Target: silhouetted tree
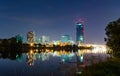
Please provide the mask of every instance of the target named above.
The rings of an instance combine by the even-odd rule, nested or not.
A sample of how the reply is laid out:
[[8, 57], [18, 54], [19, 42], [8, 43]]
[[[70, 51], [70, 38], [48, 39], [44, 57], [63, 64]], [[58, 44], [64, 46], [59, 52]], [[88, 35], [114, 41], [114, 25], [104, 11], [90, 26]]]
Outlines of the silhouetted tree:
[[7, 47], [9, 44], [8, 45], [8, 40], [7, 39], [3, 39], [2, 41], [2, 45]]
[[119, 18], [118, 20], [111, 22], [107, 25], [105, 29], [107, 37], [106, 39], [105, 37], [106, 44], [111, 50], [112, 48], [113, 55], [116, 56], [120, 56], [120, 19]]

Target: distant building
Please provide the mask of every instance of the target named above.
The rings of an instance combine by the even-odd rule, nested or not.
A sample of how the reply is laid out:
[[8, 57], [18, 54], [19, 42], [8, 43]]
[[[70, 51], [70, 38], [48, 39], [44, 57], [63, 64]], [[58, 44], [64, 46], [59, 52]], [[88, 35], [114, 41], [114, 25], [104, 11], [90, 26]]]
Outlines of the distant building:
[[68, 35], [63, 35], [62, 37], [61, 35], [60, 41], [63, 42], [69, 42], [70, 40], [70, 36]]
[[36, 36], [34, 39], [34, 43], [38, 44], [39, 42], [40, 44], [40, 37], [39, 40]]
[[21, 42], [22, 44], [23, 40], [23, 37], [22, 36], [18, 34], [18, 35], [15, 36], [16, 40], [17, 43]]
[[82, 21], [77, 21], [76, 26], [76, 42], [79, 43], [83, 43], [84, 39], [84, 25]]
[[50, 40], [49, 36], [42, 36], [40, 39], [40, 43], [45, 44], [47, 44]]
[[27, 42], [30, 43], [34, 43], [34, 41], [35, 33], [33, 31], [29, 31], [27, 34]]

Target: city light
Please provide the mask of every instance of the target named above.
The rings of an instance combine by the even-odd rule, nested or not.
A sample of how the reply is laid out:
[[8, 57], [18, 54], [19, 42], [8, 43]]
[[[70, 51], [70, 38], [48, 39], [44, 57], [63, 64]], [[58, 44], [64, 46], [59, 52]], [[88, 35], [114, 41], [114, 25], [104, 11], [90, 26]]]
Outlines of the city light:
[[79, 26], [83, 24], [79, 23], [76, 25], [80, 25]]
[[30, 50], [30, 54], [33, 54], [34, 53], [33, 50]]
[[106, 53], [107, 51], [107, 49], [105, 45], [93, 45], [93, 47], [94, 47], [92, 52], [95, 53]]
[[34, 47], [34, 43], [30, 43], [31, 48], [33, 45]]

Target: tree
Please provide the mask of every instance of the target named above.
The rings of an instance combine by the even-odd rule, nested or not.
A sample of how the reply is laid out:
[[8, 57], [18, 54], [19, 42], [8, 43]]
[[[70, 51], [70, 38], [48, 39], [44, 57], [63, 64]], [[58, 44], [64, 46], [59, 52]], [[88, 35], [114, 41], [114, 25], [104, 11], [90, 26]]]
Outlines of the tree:
[[106, 33], [106, 36], [108, 37], [105, 38], [106, 44], [111, 50], [112, 48], [112, 54], [115, 56], [120, 56], [120, 17], [118, 20], [111, 22], [107, 25], [105, 29]]

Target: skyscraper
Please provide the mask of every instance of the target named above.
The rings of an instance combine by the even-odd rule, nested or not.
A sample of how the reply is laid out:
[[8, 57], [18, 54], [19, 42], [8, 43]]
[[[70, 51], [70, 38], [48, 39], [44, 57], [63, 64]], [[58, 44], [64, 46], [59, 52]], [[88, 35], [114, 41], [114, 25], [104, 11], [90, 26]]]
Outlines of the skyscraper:
[[49, 36], [42, 36], [40, 39], [42, 44], [45, 44], [49, 42], [50, 40]]
[[35, 33], [33, 31], [29, 31], [27, 34], [27, 42], [30, 43], [34, 43], [34, 41]]
[[80, 19], [81, 20], [77, 20], [76, 25], [76, 42], [79, 43], [83, 43], [84, 39], [84, 24], [82, 20]]

